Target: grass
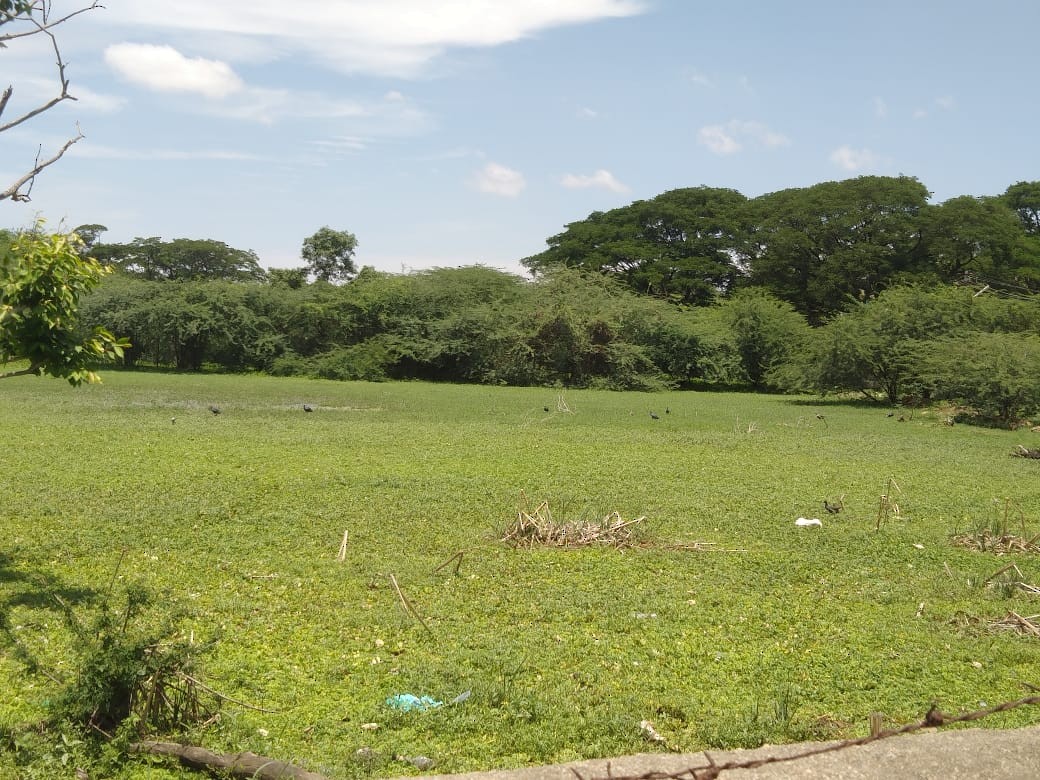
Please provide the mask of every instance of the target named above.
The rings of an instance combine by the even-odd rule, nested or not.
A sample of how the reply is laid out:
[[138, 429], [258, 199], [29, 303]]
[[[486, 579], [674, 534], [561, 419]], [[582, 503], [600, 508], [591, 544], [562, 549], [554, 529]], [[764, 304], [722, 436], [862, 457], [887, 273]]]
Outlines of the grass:
[[[986, 582], [1012, 559], [1027, 583], [1040, 582], [1039, 561], [1030, 554], [1002, 556], [954, 546], [951, 537], [980, 527], [1012, 501], [1016, 526], [1040, 532], [1038, 462], [1007, 455], [1033, 433], [948, 425], [923, 413], [901, 424], [879, 408], [750, 394], [564, 392], [565, 412], [555, 390], [107, 372], [103, 385], [73, 390], [59, 381], [21, 377], [0, 387], [0, 523], [0, 613], [9, 628], [0, 653], [0, 719], [0, 770], [45, 777], [55, 761], [105, 762], [105, 777], [182, 778], [186, 769], [88, 756], [70, 733], [43, 756], [17, 751], [27, 726], [46, 716], [56, 687], [44, 675], [27, 675], [14, 650], [28, 647], [54, 677], [69, 667], [70, 646], [53, 595], [87, 614], [109, 594], [140, 585], [156, 596], [155, 614], [179, 614], [181, 635], [217, 643], [201, 662], [205, 684], [251, 707], [225, 702], [220, 721], [191, 736], [213, 750], [253, 750], [344, 778], [417, 773], [399, 757], [429, 756], [440, 773], [501, 768], [660, 749], [640, 732], [647, 719], [670, 747], [686, 750], [868, 734], [870, 712], [881, 711], [889, 723], [919, 718], [934, 700], [947, 713], [1022, 696], [1022, 682], [1040, 683], [1040, 644], [1032, 637], [978, 628], [1009, 613], [1036, 614], [1036, 595]], [[640, 518], [641, 545], [631, 549], [516, 549], [499, 541], [524, 505], [548, 501], [558, 521]], [[385, 699], [401, 692], [447, 700], [471, 690], [467, 701], [418, 713], [392, 710]], [[987, 720], [985, 726], [1037, 723], [1037, 711], [1021, 710]], [[877, 526], [880, 497], [895, 479], [898, 509]], [[844, 512], [824, 514], [822, 501], [844, 495]], [[798, 516], [823, 518], [821, 528], [795, 528]], [[437, 567], [461, 551], [461, 565]], [[390, 575], [415, 611], [405, 608]]]

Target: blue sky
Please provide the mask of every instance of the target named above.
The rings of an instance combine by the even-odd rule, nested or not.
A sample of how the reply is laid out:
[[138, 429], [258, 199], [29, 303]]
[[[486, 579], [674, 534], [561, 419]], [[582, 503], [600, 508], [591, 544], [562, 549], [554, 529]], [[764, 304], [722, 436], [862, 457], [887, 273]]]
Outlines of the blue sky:
[[[748, 196], [868, 174], [917, 176], [939, 201], [960, 195], [995, 195], [1016, 181], [1040, 179], [1040, 101], [1036, 97], [1040, 3], [1008, 0], [876, 0], [870, 3], [803, 0], [301, 0], [105, 0], [106, 7], [78, 16], [56, 31], [76, 100], [0, 134], [0, 189], [30, 168], [40, 145], [46, 158], [80, 127], [85, 137], [36, 179], [30, 203], [0, 202], [0, 227], [21, 227], [42, 214], [50, 226], [100, 223], [110, 228], [102, 240], [124, 243], [136, 237], [211, 238], [257, 253], [264, 267], [297, 267], [302, 240], [324, 225], [353, 232], [359, 240], [356, 262], [390, 272], [479, 263], [512, 271], [568, 223], [681, 186], [733, 187]], [[10, 43], [0, 53], [0, 81], [15, 88], [2, 120], [9, 120], [57, 90], [53, 54], [40, 37]], [[55, 16], [84, 4], [54, 0]]]

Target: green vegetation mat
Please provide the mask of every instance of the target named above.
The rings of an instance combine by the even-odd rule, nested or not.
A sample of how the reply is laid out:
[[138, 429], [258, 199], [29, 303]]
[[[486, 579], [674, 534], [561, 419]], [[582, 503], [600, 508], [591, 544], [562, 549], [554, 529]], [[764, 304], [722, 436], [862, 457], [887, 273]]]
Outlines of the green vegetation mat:
[[[106, 373], [104, 384], [74, 390], [59, 380], [20, 378], [0, 387], [0, 607], [4, 630], [0, 653], [0, 771], [45, 778], [53, 768], [101, 761], [109, 778], [173, 778], [191, 774], [162, 762], [91, 755], [75, 734], [44, 733], [50, 752], [27, 758], [26, 733], [47, 716], [74, 649], [60, 604], [86, 621], [103, 603], [139, 586], [152, 595], [139, 620], [176, 619], [176, 638], [204, 645], [195, 676], [223, 697], [219, 718], [182, 736], [215, 751], [252, 750], [340, 778], [418, 773], [405, 759], [426, 755], [440, 772], [512, 767], [669, 748], [688, 750], [865, 734], [873, 711], [890, 724], [919, 718], [934, 701], [947, 713], [1021, 697], [1024, 683], [1040, 684], [1040, 640], [999, 621], [1040, 614], [1040, 564], [1028, 543], [1003, 554], [972, 549], [969, 541], [1040, 534], [1040, 461], [1009, 456], [1017, 444], [1036, 448], [1040, 433], [943, 424], [945, 415], [778, 396], [690, 392], [649, 394], [419, 384], [368, 384], [237, 376]], [[631, 545], [616, 547], [603, 537], [584, 547], [513, 546], [502, 541], [522, 509], [533, 515], [544, 501], [555, 524], [633, 520]], [[445, 702], [426, 711], [394, 709], [386, 701], [399, 693]], [[1038, 722], [1036, 710], [1019, 709], [981, 724], [1006, 728]], [[19, 658], [27, 652], [39, 660], [39, 673], [30, 673]], [[819, 527], [795, 527], [798, 517], [821, 518]], [[666, 744], [647, 741], [644, 719]], [[844, 505], [837, 515], [824, 511], [823, 500]]]

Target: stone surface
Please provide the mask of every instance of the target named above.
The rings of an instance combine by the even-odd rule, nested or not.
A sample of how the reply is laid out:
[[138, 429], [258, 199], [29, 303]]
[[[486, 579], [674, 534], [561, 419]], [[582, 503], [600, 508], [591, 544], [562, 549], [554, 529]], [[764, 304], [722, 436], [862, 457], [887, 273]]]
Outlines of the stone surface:
[[[1037, 780], [1040, 776], [1040, 725], [1019, 730], [953, 729], [888, 738], [863, 746], [770, 764], [753, 769], [725, 770], [718, 775], [725, 780], [819, 780], [837, 778], [844, 780], [929, 780], [936, 779]], [[439, 780], [571, 780], [602, 780], [640, 777], [655, 773], [687, 773], [683, 780], [693, 777], [688, 770], [710, 766], [705, 753], [684, 754], [648, 753], [610, 759], [601, 759], [512, 770], [500, 770], [451, 775], [422, 775]], [[794, 756], [832, 743], [801, 743], [748, 750], [708, 751], [716, 766], [733, 761], [745, 762], [770, 757]]]

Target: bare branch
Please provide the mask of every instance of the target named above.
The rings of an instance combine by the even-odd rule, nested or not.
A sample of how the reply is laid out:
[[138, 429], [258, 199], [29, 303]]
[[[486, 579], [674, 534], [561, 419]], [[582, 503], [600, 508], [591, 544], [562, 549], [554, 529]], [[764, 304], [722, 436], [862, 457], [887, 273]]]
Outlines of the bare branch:
[[[67, 141], [54, 156], [42, 162], [38, 162], [31, 171], [24, 175], [4, 191], [0, 191], [0, 201], [8, 199], [18, 202], [26, 202], [30, 200], [29, 193], [32, 186], [32, 182], [40, 172], [60, 159], [69, 148], [79, 140], [85, 137], [77, 125], [77, 136]], [[25, 193], [19, 192], [20, 188], [29, 183], [29, 190]]]
[[26, 21], [32, 23], [33, 28], [25, 31], [0, 35], [0, 46], [7, 41], [31, 36], [39, 33], [48, 31], [66, 22], [72, 18], [81, 14], [98, 8], [105, 9], [99, 0], [95, 0], [91, 5], [83, 7], [69, 13], [65, 16], [53, 21], [49, 21], [49, 6], [37, 6], [43, 9], [43, 19], [42, 23], [30, 18], [22, 19], [10, 19], [6, 21]]
[[[66, 62], [61, 53], [57, 39], [52, 30], [76, 16], [91, 10], [103, 7], [98, 0], [56, 19], [50, 19], [51, 4], [46, 0], [32, 3], [30, 13], [24, 18], [8, 18], [3, 22], [22, 21], [29, 25], [29, 29], [19, 32], [0, 35], [0, 48], [4, 47], [4, 42], [18, 38], [41, 34], [49, 39], [55, 56], [60, 88], [60, 94], [9, 122], [0, 124], [0, 133], [17, 126], [51, 109], [60, 102], [77, 99], [69, 91], [69, 81], [66, 75]], [[40, 172], [60, 159], [70, 147], [84, 136], [77, 124], [77, 135], [65, 143], [53, 157], [41, 162], [38, 153], [34, 167], [5, 190], [0, 191], [0, 200], [29, 201], [33, 182]], [[14, 91], [13, 86], [8, 86], [0, 95], [0, 116], [2, 116]], [[28, 185], [26, 192], [20, 191]], [[39, 11], [39, 19], [35, 14]]]

